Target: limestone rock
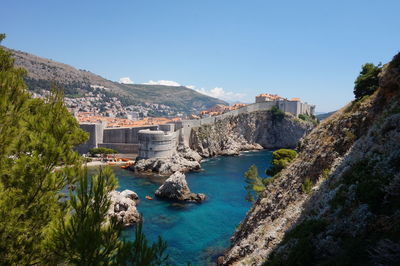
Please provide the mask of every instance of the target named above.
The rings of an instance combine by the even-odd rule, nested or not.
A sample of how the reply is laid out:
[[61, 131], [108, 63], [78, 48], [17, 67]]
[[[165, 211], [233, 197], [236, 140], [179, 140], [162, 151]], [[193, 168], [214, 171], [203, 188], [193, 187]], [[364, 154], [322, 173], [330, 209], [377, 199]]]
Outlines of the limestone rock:
[[245, 113], [235, 116], [226, 117], [218, 120], [212, 125], [204, 125], [198, 128], [194, 128], [191, 133], [190, 140], [190, 148], [197, 152], [203, 157], [211, 157], [219, 155], [237, 155], [242, 151], [279, 148], [294, 148], [302, 137], [313, 128], [313, 124], [296, 118], [290, 114], [286, 114], [282, 120], [278, 121], [274, 119], [269, 111], [258, 111], [260, 112]]
[[[285, 265], [285, 260], [291, 252], [296, 251], [297, 237], [287, 238], [289, 231], [306, 222], [314, 221], [322, 225], [321, 229], [306, 237], [311, 246], [313, 261], [307, 261], [307, 265], [317, 265], [335, 261], [339, 257], [347, 253], [351, 256], [354, 249], [344, 246], [341, 236], [348, 235], [355, 239], [362, 239], [362, 244], [368, 243], [368, 247], [353, 247], [365, 253], [365, 259], [372, 265], [397, 265], [399, 260], [398, 243], [393, 242], [380, 232], [390, 235], [395, 232], [394, 225], [399, 222], [398, 200], [400, 196], [400, 99], [400, 67], [390, 68], [385, 64], [381, 73], [379, 89], [374, 94], [360, 102], [353, 102], [322, 122], [310, 133], [301, 140], [298, 147], [298, 157], [290, 164], [267, 186], [265, 191], [253, 205], [231, 239], [231, 246], [219, 261], [223, 265], [262, 265], [273, 251], [275, 258], [281, 258], [280, 264]], [[313, 191], [309, 194], [302, 192], [302, 185], [307, 177], [313, 181]], [[373, 188], [380, 191], [379, 196], [373, 196], [372, 190], [362, 187], [369, 182], [374, 182]], [[201, 146], [209, 152], [213, 152], [213, 142], [208, 146]], [[263, 137], [259, 143], [263, 145], [268, 138]], [[356, 179], [352, 180], [356, 176], [363, 176], [360, 180]], [[381, 207], [387, 208], [384, 215]]]
[[115, 191], [110, 192], [109, 196], [111, 201], [111, 204], [108, 213], [108, 217], [117, 217], [118, 220], [123, 222], [123, 226], [130, 226], [140, 221], [141, 217], [136, 207], [136, 201], [134, 201], [139, 199], [136, 193], [130, 190], [125, 190], [121, 192]]
[[199, 162], [201, 160], [201, 156], [197, 153], [189, 149], [186, 148], [180, 152], [176, 152], [172, 157], [168, 158], [158, 158], [142, 159], [137, 161], [130, 169], [134, 171], [141, 172], [151, 172], [156, 173], [162, 175], [170, 175], [178, 171], [181, 172], [186, 172], [194, 170], [200, 170], [201, 166]]
[[200, 202], [204, 201], [206, 196], [201, 193], [191, 193], [189, 188], [184, 174], [180, 172], [176, 172], [172, 175], [156, 190], [155, 195], [160, 198], [164, 198], [172, 200], [184, 201], [191, 202]]
[[139, 198], [137, 194], [138, 193], [133, 192], [135, 191], [127, 190], [122, 191], [120, 194], [122, 194], [120, 195], [126, 198], [129, 198], [133, 200], [138, 200]]

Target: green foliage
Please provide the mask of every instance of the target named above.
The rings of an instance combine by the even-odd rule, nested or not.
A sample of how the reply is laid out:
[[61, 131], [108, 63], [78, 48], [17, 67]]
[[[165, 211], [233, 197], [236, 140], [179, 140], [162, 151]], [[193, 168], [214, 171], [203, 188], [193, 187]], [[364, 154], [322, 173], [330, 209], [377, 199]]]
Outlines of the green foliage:
[[362, 69], [360, 73], [355, 82], [354, 92], [355, 98], [356, 100], [360, 100], [363, 97], [368, 95], [372, 95], [378, 87], [379, 85], [379, 81], [378, 74], [380, 73], [381, 69], [380, 65], [376, 66], [371, 63], [367, 63], [362, 66]]
[[108, 194], [117, 187], [117, 181], [113, 173], [110, 168], [99, 169], [99, 173], [91, 177], [88, 176], [86, 172], [82, 172], [79, 178], [76, 192], [70, 190], [69, 199], [65, 204], [67, 205], [61, 215], [54, 221], [50, 227], [46, 243], [49, 250], [54, 254], [52, 264], [95, 265], [163, 265], [169, 257], [164, 254], [166, 248], [166, 244], [161, 238], [155, 243], [149, 246], [148, 242], [142, 231], [141, 223], [136, 227], [135, 242], [124, 241], [120, 240], [123, 227], [115, 218], [107, 219], [107, 213], [111, 203]]
[[[80, 129], [76, 120], [69, 114], [62, 101], [62, 94], [56, 91], [44, 100], [30, 98], [23, 80], [26, 72], [22, 69], [14, 67], [14, 60], [9, 52], [0, 47], [0, 176], [0, 248], [2, 255], [2, 263], [9, 265], [17, 265], [46, 264], [47, 258], [51, 255], [44, 245], [45, 234], [50, 223], [61, 211], [58, 199], [60, 190], [76, 179], [80, 164], [80, 156], [73, 151], [73, 147], [86, 139], [87, 135]], [[59, 170], [55, 172], [55, 167], [61, 165], [69, 165]]]
[[271, 115], [272, 117], [272, 121], [278, 121], [278, 122], [283, 120], [283, 119], [285, 115], [285, 113], [276, 106], [273, 106], [270, 110]]
[[165, 255], [165, 251], [167, 247], [166, 243], [159, 236], [157, 242], [149, 246], [148, 242], [145, 236], [142, 231], [142, 224], [140, 223], [136, 226], [135, 237], [135, 242], [124, 242], [123, 249], [119, 253], [117, 259], [117, 265], [135, 266], [150, 265], [148, 266], [168, 265], [168, 255]]
[[102, 147], [98, 147], [100, 148], [93, 148], [89, 150], [89, 153], [93, 156], [99, 154], [104, 155], [102, 156], [110, 154], [114, 154], [118, 153], [114, 150], [109, 148]]
[[[109, 206], [108, 192], [116, 186], [116, 180], [109, 170], [105, 170], [91, 180], [82, 169], [80, 156], [72, 149], [87, 139], [87, 134], [79, 128], [77, 121], [68, 112], [63, 103], [63, 94], [55, 90], [45, 99], [31, 99], [28, 93], [23, 79], [26, 73], [23, 69], [14, 67], [14, 60], [9, 52], [0, 47], [0, 239], [1, 265], [64, 265], [68, 263], [79, 265], [97, 265], [112, 264], [123, 257], [127, 263], [122, 265], [133, 265], [134, 257], [121, 256], [135, 252], [143, 252], [149, 255], [148, 249], [157, 251], [153, 261], [157, 262], [159, 256], [165, 249], [165, 243], [158, 242], [153, 248], [141, 245], [141, 249], [127, 253], [128, 248], [119, 238], [121, 228], [119, 224], [112, 220], [107, 224], [105, 214]], [[76, 193], [70, 193], [69, 200], [65, 201], [62, 190], [77, 183], [78, 187]]]
[[70, 190], [67, 206], [64, 211], [52, 225], [49, 230], [47, 245], [55, 256], [57, 263], [64, 263], [76, 265], [106, 265], [115, 260], [118, 253], [118, 250], [122, 248], [122, 243], [119, 239], [120, 233], [122, 229], [121, 225], [117, 223], [116, 219], [106, 222], [107, 218], [107, 214], [110, 204], [109, 193], [116, 188], [117, 182], [112, 172], [109, 168], [100, 169], [99, 175], [95, 175], [90, 178], [86, 172], [80, 173], [76, 192]]
[[328, 168], [324, 168], [322, 172], [320, 178], [324, 180], [328, 178], [330, 174], [330, 169]]
[[380, 212], [384, 210], [381, 205], [385, 194], [384, 189], [384, 185], [388, 183], [389, 178], [386, 176], [378, 176], [373, 173], [373, 164], [367, 160], [364, 160], [359, 162], [352, 166], [349, 170], [344, 173], [343, 177], [343, 181], [345, 185], [349, 186], [353, 184], [357, 184], [356, 189], [356, 197], [359, 202], [368, 204], [372, 210], [376, 212]]
[[305, 178], [303, 183], [301, 187], [303, 193], [308, 194], [310, 194], [312, 190], [313, 184], [313, 183], [310, 178], [306, 177], [308, 178]]
[[254, 202], [260, 193], [264, 191], [265, 190], [265, 186], [263, 182], [263, 178], [259, 177], [257, 166], [253, 165], [244, 173], [246, 185], [245, 188], [247, 192], [246, 199], [247, 201]]
[[301, 120], [313, 123], [314, 126], [318, 125], [318, 121], [314, 115], [300, 114], [298, 115], [299, 119], [301, 119]]
[[296, 158], [297, 154], [298, 153], [294, 150], [288, 149], [281, 149], [274, 151], [272, 155], [272, 163], [271, 161], [272, 166], [266, 170], [266, 174], [272, 176], [273, 176], [277, 174]]

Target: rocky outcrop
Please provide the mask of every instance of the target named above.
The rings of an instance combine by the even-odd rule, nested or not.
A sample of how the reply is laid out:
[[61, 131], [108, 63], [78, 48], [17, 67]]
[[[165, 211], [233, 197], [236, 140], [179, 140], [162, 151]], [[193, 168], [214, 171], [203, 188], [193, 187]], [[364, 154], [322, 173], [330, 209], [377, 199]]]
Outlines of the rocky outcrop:
[[[220, 265], [261, 265], [267, 261], [267, 265], [332, 265], [337, 264], [360, 265], [397, 265], [400, 259], [400, 242], [398, 231], [400, 224], [400, 213], [397, 206], [400, 201], [400, 77], [400, 63], [395, 67], [385, 66], [380, 77], [380, 87], [374, 95], [357, 102], [353, 102], [324, 121], [300, 142], [298, 157], [269, 184], [262, 196], [258, 199], [239, 226], [231, 240], [231, 247], [219, 261]], [[311, 184], [305, 181], [310, 180]]]
[[245, 113], [217, 120], [215, 124], [211, 125], [204, 125], [198, 128], [194, 128], [191, 133], [190, 140], [190, 147], [197, 152], [203, 157], [210, 157], [218, 155], [237, 155], [242, 151], [279, 148], [294, 148], [302, 137], [313, 128], [313, 124], [296, 118], [290, 114], [286, 113], [283, 117], [276, 117], [269, 111], [256, 111], [258, 112]]
[[189, 144], [189, 147], [179, 146], [174, 154], [168, 158], [161, 158], [139, 159], [130, 169], [137, 172], [146, 173], [154, 173], [162, 175], [170, 175], [176, 171], [185, 172], [201, 169], [200, 163], [201, 159], [221, 155], [239, 155], [240, 151], [260, 150], [264, 148], [272, 149], [273, 148], [295, 147], [300, 139], [302, 137], [313, 128], [313, 124], [296, 118], [292, 115], [288, 113], [279, 118], [275, 117], [270, 111], [257, 111], [259, 112], [246, 113], [217, 120], [215, 124], [211, 125], [206, 125], [196, 128], [192, 128]]
[[177, 153], [176, 151], [171, 158], [158, 158], [142, 159], [137, 161], [130, 169], [137, 172], [146, 173], [155, 173], [161, 175], [170, 175], [178, 171], [181, 172], [186, 172], [194, 170], [200, 170], [201, 166], [199, 162], [202, 158], [199, 154], [192, 150], [186, 147], [178, 147]]
[[176, 172], [168, 178], [163, 185], [159, 187], [155, 193], [156, 197], [163, 198], [173, 200], [191, 202], [200, 202], [204, 201], [206, 196], [201, 193], [192, 193], [189, 188], [184, 174], [180, 172]]
[[108, 213], [108, 217], [115, 217], [122, 222], [124, 226], [129, 226], [133, 225], [141, 220], [141, 217], [136, 207], [136, 202], [139, 198], [137, 194], [130, 190], [125, 190], [121, 192], [113, 191], [109, 194], [111, 203]]

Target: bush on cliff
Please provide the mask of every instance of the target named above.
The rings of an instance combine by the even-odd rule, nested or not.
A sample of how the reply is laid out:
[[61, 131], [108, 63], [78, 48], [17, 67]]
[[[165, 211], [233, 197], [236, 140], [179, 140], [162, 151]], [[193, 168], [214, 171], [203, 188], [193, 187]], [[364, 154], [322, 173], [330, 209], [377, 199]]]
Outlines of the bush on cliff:
[[314, 126], [317, 126], [318, 125], [318, 121], [314, 115], [301, 114], [300, 113], [298, 117], [299, 117], [300, 120], [301, 118], [301, 120], [313, 123]]
[[356, 101], [357, 100], [359, 100], [366, 96], [372, 95], [378, 87], [379, 85], [379, 80], [378, 76], [381, 70], [381, 69], [380, 65], [376, 66], [375, 65], [371, 63], [367, 63], [362, 66], [362, 69], [360, 73], [355, 82], [354, 93]]
[[245, 187], [247, 194], [245, 199], [250, 202], [254, 202], [257, 198], [259, 194], [263, 192], [265, 190], [265, 186], [263, 182], [263, 178], [259, 177], [258, 172], [256, 165], [252, 165], [245, 173], [244, 175], [245, 177], [245, 181], [247, 184]]
[[296, 158], [297, 154], [298, 153], [294, 150], [290, 149], [281, 149], [274, 151], [272, 155], [271, 167], [266, 170], [266, 174], [272, 176], [273, 176], [277, 174], [291, 162]]
[[[125, 250], [133, 250], [132, 246], [119, 240], [121, 229], [120, 225], [112, 222], [107, 225], [104, 212], [109, 206], [107, 192], [116, 187], [115, 181], [109, 171], [92, 179], [81, 168], [81, 157], [72, 149], [87, 139], [87, 134], [80, 129], [76, 120], [69, 113], [63, 103], [63, 95], [59, 92], [55, 91], [44, 99], [32, 99], [28, 93], [23, 79], [26, 73], [23, 69], [14, 67], [14, 60], [10, 53], [0, 47], [0, 241], [1, 265], [109, 265], [114, 263], [113, 259], [122, 256], [127, 263], [119, 265], [134, 265], [134, 256]], [[71, 192], [67, 201], [60, 191], [69, 187], [71, 191], [75, 186], [79, 187], [77, 193]], [[149, 254], [151, 247], [142, 245], [135, 257]], [[80, 192], [88, 192], [87, 187], [97, 192], [86, 194]], [[0, 42], [6, 36], [0, 34]], [[153, 257], [153, 261], [155, 265], [158, 257]], [[63, 166], [59, 170], [56, 166]]]
[[270, 110], [270, 112], [272, 117], [272, 121], [282, 121], [285, 115], [285, 113], [280, 109], [276, 106], [273, 106]]

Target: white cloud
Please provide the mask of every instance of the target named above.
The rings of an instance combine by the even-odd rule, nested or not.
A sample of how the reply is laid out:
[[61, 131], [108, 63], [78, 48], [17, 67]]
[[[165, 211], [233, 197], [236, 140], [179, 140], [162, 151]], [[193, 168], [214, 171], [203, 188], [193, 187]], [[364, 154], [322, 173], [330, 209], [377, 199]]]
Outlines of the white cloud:
[[155, 81], [151, 80], [146, 83], [143, 84], [150, 85], [157, 85], [174, 86], [182, 86], [177, 82], [169, 80], [163, 80]]
[[203, 88], [197, 89], [194, 88], [197, 92], [216, 98], [231, 102], [238, 101], [245, 101], [246, 94], [241, 93], [237, 93], [229, 91], [225, 91], [223, 88], [219, 87], [216, 87], [210, 90], [207, 90]]
[[242, 101], [246, 101], [249, 99], [246, 99], [247, 95], [243, 93], [237, 93], [229, 91], [225, 91], [224, 89], [220, 87], [216, 87], [210, 90], [207, 90], [203, 88], [198, 89], [196, 86], [192, 85], [182, 85], [179, 83], [175, 81], [167, 80], [159, 80], [157, 81], [151, 80], [142, 84], [151, 85], [155, 85], [176, 86], [184, 86], [188, 88], [196, 91], [205, 95], [224, 100], [230, 102]]
[[133, 80], [130, 79], [130, 77], [123, 77], [119, 79], [119, 82], [123, 84], [132, 84], [134, 83]]

